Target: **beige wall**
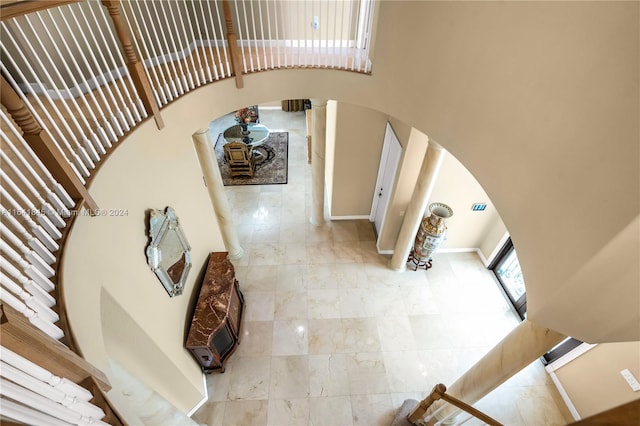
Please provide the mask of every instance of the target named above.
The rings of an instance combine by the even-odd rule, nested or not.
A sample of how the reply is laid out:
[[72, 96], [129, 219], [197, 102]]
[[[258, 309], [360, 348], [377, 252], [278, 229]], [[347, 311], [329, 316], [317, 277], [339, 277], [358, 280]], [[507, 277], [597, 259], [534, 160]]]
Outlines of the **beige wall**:
[[[203, 397], [201, 370], [189, 353], [184, 349], [185, 329], [196, 279], [210, 251], [225, 251], [192, 144], [191, 134], [208, 121], [205, 114], [194, 114], [189, 101], [176, 103], [162, 111], [166, 126], [161, 132], [156, 129], [153, 120], [147, 120], [116, 149], [93, 179], [90, 189], [101, 209], [123, 209], [128, 213], [124, 216], [78, 217], [67, 242], [62, 273], [70, 321], [84, 355], [99, 368], [106, 368], [107, 354], [126, 368], [136, 372], [138, 378], [183, 411], [188, 411]], [[148, 240], [145, 230], [145, 211], [152, 208], [161, 209], [170, 206], [175, 209], [192, 250], [192, 267], [183, 295], [170, 298], [147, 264], [145, 250]], [[111, 303], [105, 303], [104, 294], [110, 294]], [[114, 312], [115, 307], [129, 316]]]
[[336, 136], [334, 158], [333, 162], [332, 191], [329, 195], [331, 209], [329, 214], [333, 217], [351, 217], [356, 216], [369, 217], [371, 209], [384, 138], [384, 133], [388, 115], [370, 109], [346, 103], [340, 101], [337, 105], [337, 118], [335, 130]]
[[[171, 395], [163, 395], [180, 409], [189, 408], [199, 401], [200, 377], [194, 362], [182, 348], [188, 297], [169, 298], [145, 264], [143, 212], [147, 208], [171, 205], [178, 213], [194, 251], [194, 264], [202, 264], [207, 251], [223, 249], [191, 143], [190, 135], [216, 117], [240, 107], [280, 99], [321, 98], [356, 104], [396, 117], [442, 145], [471, 171], [491, 198], [515, 242], [527, 282], [529, 318], [539, 324], [588, 342], [640, 341], [639, 274], [637, 266], [640, 207], [639, 142], [639, 4], [635, 2], [441, 2], [381, 1], [372, 75], [317, 69], [289, 69], [246, 75], [242, 91], [229, 80], [207, 85], [170, 104], [162, 113], [167, 127], [159, 132], [148, 121], [125, 140], [96, 175], [89, 190], [102, 208], [129, 208], [129, 217], [79, 218], [67, 240], [62, 269], [70, 320], [86, 358], [101, 368], [106, 358], [100, 321], [100, 287], [104, 287], [184, 376]], [[391, 120], [405, 151], [402, 163], [422, 158], [427, 145]], [[409, 194], [412, 190], [410, 176], [400, 176], [396, 184]], [[411, 54], [407, 54], [407, 40], [420, 40]], [[391, 249], [396, 236], [390, 234], [384, 241]], [[407, 199], [395, 200], [400, 211]], [[185, 291], [193, 289], [193, 274]], [[575, 315], [576, 306], [588, 307]], [[155, 357], [140, 346], [136, 350]]]
[[640, 342], [626, 342], [622, 343], [615, 343], [599, 344], [574, 360], [555, 371], [558, 379], [582, 419], [609, 409], [640, 398], [640, 392], [634, 392], [619, 372], [625, 369], [629, 369], [636, 379], [640, 381]]
[[[429, 204], [435, 202], [443, 202], [452, 208], [454, 215], [446, 221], [448, 229], [445, 240], [441, 245], [441, 250], [454, 249], [476, 249], [483, 245], [485, 237], [495, 222], [502, 223], [499, 214], [484, 190], [478, 182], [460, 162], [448, 152], [441, 166]], [[471, 205], [477, 202], [488, 204], [485, 211], [471, 211]], [[429, 214], [428, 207], [425, 215]]]

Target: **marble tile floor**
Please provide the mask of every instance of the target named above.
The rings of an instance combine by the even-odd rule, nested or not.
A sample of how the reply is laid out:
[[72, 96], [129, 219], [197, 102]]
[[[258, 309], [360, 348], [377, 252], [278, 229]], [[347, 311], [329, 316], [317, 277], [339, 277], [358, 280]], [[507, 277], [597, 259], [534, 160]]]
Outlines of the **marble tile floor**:
[[[260, 121], [271, 129], [286, 129], [290, 133], [288, 185], [225, 187], [245, 254], [234, 263], [246, 306], [240, 346], [228, 361], [225, 373], [207, 375], [209, 401], [192, 416], [195, 421], [212, 426], [296, 425], [329, 426], [389, 426], [405, 398], [423, 399], [436, 383], [451, 384], [518, 323], [491, 274], [475, 253], [435, 254], [432, 269], [397, 273], [386, 267], [389, 257], [377, 254], [373, 229], [368, 221], [329, 221], [322, 228], [309, 224], [311, 176], [307, 162], [304, 113], [260, 108]], [[569, 424], [571, 418], [540, 362], [536, 361], [475, 405], [506, 425], [544, 426]], [[234, 123], [230, 115], [210, 124], [212, 136]]]

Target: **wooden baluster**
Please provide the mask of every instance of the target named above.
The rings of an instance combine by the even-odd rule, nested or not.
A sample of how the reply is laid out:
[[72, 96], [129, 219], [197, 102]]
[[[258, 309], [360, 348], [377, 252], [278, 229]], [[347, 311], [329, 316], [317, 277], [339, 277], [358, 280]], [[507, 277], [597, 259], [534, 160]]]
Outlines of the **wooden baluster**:
[[152, 89], [144, 70], [144, 66], [139, 60], [133, 48], [130, 36], [125, 26], [121, 16], [119, 0], [102, 0], [102, 4], [106, 7], [113, 22], [119, 40], [123, 48], [125, 54], [127, 67], [139, 96], [147, 112], [153, 116], [158, 129], [162, 129], [164, 125], [159, 108], [154, 98]]
[[47, 133], [42, 129], [13, 88], [2, 75], [0, 79], [0, 96], [1, 102], [23, 132], [23, 136], [25, 140], [55, 178], [65, 189], [78, 205], [83, 202], [86, 208], [91, 212], [98, 210], [98, 205], [78, 178]]
[[429, 407], [436, 401], [440, 399], [446, 390], [445, 385], [441, 384], [437, 384], [432, 390], [430, 394], [424, 399], [420, 403], [409, 415], [408, 420], [415, 425], [417, 421], [423, 417]]
[[235, 78], [237, 88], [243, 88], [242, 67], [242, 53], [237, 44], [237, 36], [233, 28], [233, 26], [230, 8], [229, 0], [223, 0], [222, 4], [223, 6], [223, 11], [227, 33], [227, 37], [230, 53], [233, 71]]

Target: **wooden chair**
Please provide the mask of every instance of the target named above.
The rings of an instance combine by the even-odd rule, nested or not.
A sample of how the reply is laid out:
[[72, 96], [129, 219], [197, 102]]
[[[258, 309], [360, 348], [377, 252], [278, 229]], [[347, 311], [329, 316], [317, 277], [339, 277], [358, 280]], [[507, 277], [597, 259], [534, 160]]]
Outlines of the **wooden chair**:
[[224, 145], [224, 149], [225, 159], [228, 165], [229, 165], [231, 177], [240, 176], [254, 176], [255, 159], [253, 153], [252, 148], [241, 142], [230, 142]]

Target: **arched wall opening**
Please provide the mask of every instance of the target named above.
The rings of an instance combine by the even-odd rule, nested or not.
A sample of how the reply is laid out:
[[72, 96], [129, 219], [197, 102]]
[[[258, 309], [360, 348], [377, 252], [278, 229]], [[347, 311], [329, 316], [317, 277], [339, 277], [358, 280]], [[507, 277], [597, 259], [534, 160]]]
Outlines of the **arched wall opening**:
[[[633, 3], [486, 3], [470, 6], [452, 3], [412, 2], [381, 2], [374, 56], [376, 65], [371, 76], [317, 69], [283, 70], [245, 75], [245, 89], [237, 90], [232, 81], [221, 81], [192, 92], [161, 110], [167, 127], [159, 132], [148, 120], [124, 140], [96, 175], [89, 190], [102, 208], [127, 209], [128, 217], [78, 217], [68, 238], [62, 268], [70, 321], [85, 356], [99, 368], [105, 363], [103, 341], [99, 317], [100, 287], [104, 287], [185, 375], [184, 381], [200, 387], [200, 373], [182, 347], [183, 321], [188, 307], [187, 297], [170, 299], [148, 269], [143, 252], [145, 241], [143, 211], [150, 208], [174, 207], [197, 254], [193, 264], [202, 264], [206, 252], [224, 250], [191, 143], [191, 134], [212, 119], [239, 108], [276, 99], [316, 98], [334, 99], [383, 112], [431, 136], [464, 164], [488, 192], [515, 240], [528, 283], [530, 320], [589, 342], [640, 340], [638, 300], [637, 237], [639, 207], [638, 136], [638, 92], [628, 88], [638, 87], [638, 5]], [[620, 262], [615, 281], [606, 284], [607, 297], [602, 299], [603, 275], [588, 272], [615, 258], [632, 260]], [[574, 302], [565, 295], [579, 293], [581, 304], [592, 307], [574, 319]], [[616, 206], [604, 222], [593, 201]], [[180, 409], [190, 409], [195, 402], [176, 394], [174, 404]], [[420, 40], [420, 54], [406, 54], [406, 40]], [[187, 284], [186, 292], [193, 289], [195, 273]]]

